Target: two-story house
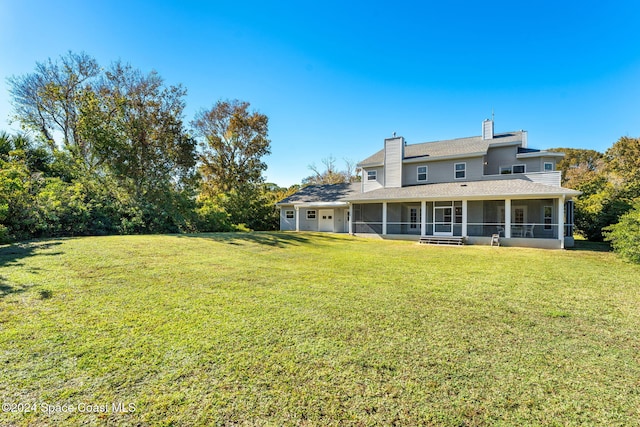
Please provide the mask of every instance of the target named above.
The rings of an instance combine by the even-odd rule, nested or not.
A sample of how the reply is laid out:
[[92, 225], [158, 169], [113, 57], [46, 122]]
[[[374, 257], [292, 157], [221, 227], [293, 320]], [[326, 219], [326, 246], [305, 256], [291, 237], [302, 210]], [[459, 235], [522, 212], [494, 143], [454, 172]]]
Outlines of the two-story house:
[[527, 131], [494, 134], [493, 120], [484, 120], [480, 136], [408, 145], [402, 136], [385, 139], [383, 149], [360, 162], [362, 182], [350, 184], [308, 186], [277, 204], [281, 212], [280, 229], [337, 232], [393, 238], [418, 238], [426, 236], [458, 236], [473, 244], [489, 243], [492, 235], [498, 234], [503, 245], [560, 248], [573, 245], [573, 197], [580, 195], [578, 191], [561, 187], [561, 173], [556, 170], [556, 163], [564, 154], [528, 148]]

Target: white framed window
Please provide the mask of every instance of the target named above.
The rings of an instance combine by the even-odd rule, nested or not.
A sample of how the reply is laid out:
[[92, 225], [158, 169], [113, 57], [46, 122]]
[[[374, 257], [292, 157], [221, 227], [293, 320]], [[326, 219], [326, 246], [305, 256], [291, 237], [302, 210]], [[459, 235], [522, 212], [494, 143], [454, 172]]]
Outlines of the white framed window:
[[516, 165], [513, 165], [512, 172], [515, 174], [521, 174], [526, 172], [526, 165], [524, 164], [520, 164]]
[[426, 182], [428, 179], [428, 167], [426, 166], [418, 166], [417, 169], [417, 181], [420, 182]]
[[294, 217], [294, 211], [292, 210], [287, 210], [286, 209], [285, 214], [286, 219], [293, 219]]
[[309, 220], [316, 219], [316, 210], [308, 210], [306, 216], [307, 219]]
[[464, 163], [455, 163], [454, 166], [454, 175], [455, 179], [465, 179], [466, 177], [466, 163], [462, 162]]
[[502, 174], [510, 174], [512, 173], [512, 169], [511, 166], [501, 166], [499, 169], [499, 173]]
[[544, 230], [551, 230], [552, 228], [553, 207], [554, 206], [544, 206], [543, 209], [544, 226]]
[[370, 181], [376, 181], [377, 179], [377, 171], [375, 170], [371, 170], [367, 171], [367, 180]]
[[546, 172], [555, 170], [554, 169], [554, 164], [551, 162], [544, 162], [544, 171]]

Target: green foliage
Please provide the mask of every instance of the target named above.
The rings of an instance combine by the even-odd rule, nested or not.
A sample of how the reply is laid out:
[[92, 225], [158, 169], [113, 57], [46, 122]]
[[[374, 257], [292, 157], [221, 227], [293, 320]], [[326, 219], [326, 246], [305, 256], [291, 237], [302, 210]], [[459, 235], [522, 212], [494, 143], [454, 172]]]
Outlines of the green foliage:
[[605, 232], [605, 240], [611, 242], [614, 251], [629, 261], [636, 263], [640, 263], [640, 200], [635, 203], [634, 208], [620, 217], [617, 223], [604, 228]]
[[262, 173], [266, 169], [266, 165], [262, 160], [263, 156], [270, 154], [270, 141], [268, 137], [268, 116], [254, 111], [249, 111], [250, 103], [237, 100], [230, 101], [219, 101], [208, 111], [203, 110], [198, 113], [192, 124], [198, 135], [203, 138], [200, 171], [203, 178], [202, 190], [205, 195], [212, 196], [248, 186], [261, 184], [263, 180]]

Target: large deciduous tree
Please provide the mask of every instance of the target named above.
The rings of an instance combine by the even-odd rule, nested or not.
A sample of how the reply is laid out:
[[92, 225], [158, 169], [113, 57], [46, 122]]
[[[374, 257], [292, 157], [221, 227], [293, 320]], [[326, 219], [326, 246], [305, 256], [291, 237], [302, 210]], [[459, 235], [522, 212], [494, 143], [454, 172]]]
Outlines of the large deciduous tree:
[[92, 152], [91, 141], [85, 139], [79, 134], [78, 123], [80, 116], [80, 100], [85, 92], [92, 91], [92, 86], [101, 72], [100, 68], [95, 59], [84, 53], [77, 54], [70, 52], [56, 61], [37, 62], [35, 72], [8, 78], [9, 87], [16, 118], [24, 128], [37, 132], [53, 151], [64, 148], [83, 164], [88, 167], [92, 166], [91, 162]]
[[268, 117], [258, 112], [249, 110], [250, 103], [237, 100], [218, 101], [211, 109], [198, 112], [192, 124], [198, 135], [202, 138], [201, 173], [203, 180], [203, 191], [208, 197], [234, 190], [238, 191], [248, 186], [254, 186], [263, 182], [262, 172], [266, 169], [266, 165], [262, 160], [263, 156], [270, 154], [270, 141], [268, 137]]
[[32, 130], [45, 142], [56, 161], [52, 167], [65, 182], [79, 181], [86, 187], [97, 189], [103, 187], [108, 191], [99, 193], [112, 202], [108, 210], [121, 222], [115, 228], [121, 232], [157, 232], [190, 229], [188, 225], [195, 179], [196, 143], [186, 130], [183, 123], [184, 99], [186, 92], [181, 86], [167, 86], [156, 72], [145, 74], [127, 65], [117, 62], [107, 69], [100, 68], [94, 59], [85, 54], [70, 53], [57, 60], [38, 63], [33, 73], [9, 79], [10, 89], [17, 118], [24, 128]]

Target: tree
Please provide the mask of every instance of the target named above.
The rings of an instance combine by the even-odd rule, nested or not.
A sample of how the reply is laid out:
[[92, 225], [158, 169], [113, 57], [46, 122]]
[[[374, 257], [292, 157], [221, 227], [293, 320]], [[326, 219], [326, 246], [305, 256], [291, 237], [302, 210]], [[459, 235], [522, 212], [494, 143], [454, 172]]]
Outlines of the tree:
[[311, 185], [334, 184], [356, 182], [360, 179], [355, 173], [355, 163], [350, 160], [344, 159], [346, 169], [339, 171], [336, 166], [336, 159], [331, 154], [329, 157], [325, 158], [321, 161], [324, 166], [324, 170], [320, 169], [313, 163], [307, 167], [313, 172], [313, 175], [307, 177], [302, 180], [303, 185]]
[[640, 201], [638, 201], [633, 209], [621, 216], [619, 222], [605, 228], [605, 240], [610, 241], [614, 250], [626, 259], [632, 262], [640, 263]]
[[593, 150], [569, 148], [555, 148], [548, 151], [561, 152], [566, 155], [559, 161], [556, 166], [562, 173], [562, 185], [567, 187], [576, 189], [584, 183], [594, 180], [603, 172], [605, 163], [603, 154], [597, 151]]
[[605, 155], [607, 171], [610, 175], [609, 180], [620, 188], [622, 195], [628, 199], [634, 199], [640, 197], [640, 138], [622, 137], [610, 148], [606, 151]]
[[16, 119], [22, 124], [23, 128], [35, 131], [46, 141], [52, 152], [64, 147], [86, 167], [91, 167], [91, 142], [81, 137], [78, 132], [79, 108], [79, 101], [85, 91], [90, 91], [92, 86], [100, 72], [100, 68], [95, 60], [85, 53], [75, 54], [71, 52], [54, 62], [50, 58], [47, 62], [37, 63], [35, 72], [21, 76], [14, 76], [8, 79]]
[[237, 100], [231, 101], [219, 101], [208, 111], [202, 109], [196, 116], [192, 124], [198, 136], [203, 138], [200, 170], [203, 180], [203, 193], [210, 197], [233, 190], [238, 191], [260, 184], [263, 180], [262, 174], [267, 165], [261, 160], [263, 156], [270, 154], [270, 141], [268, 137], [268, 117], [255, 111], [249, 112], [250, 103]]

